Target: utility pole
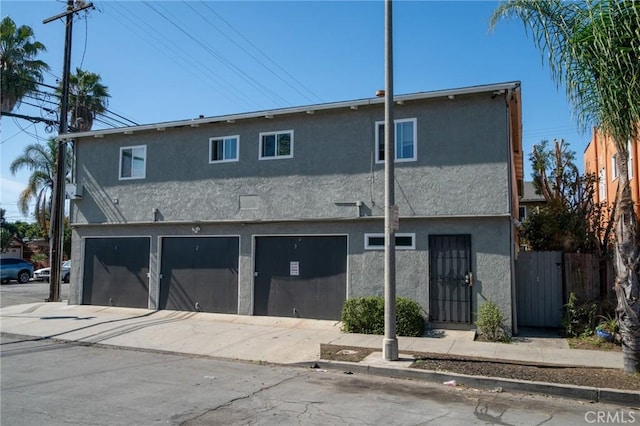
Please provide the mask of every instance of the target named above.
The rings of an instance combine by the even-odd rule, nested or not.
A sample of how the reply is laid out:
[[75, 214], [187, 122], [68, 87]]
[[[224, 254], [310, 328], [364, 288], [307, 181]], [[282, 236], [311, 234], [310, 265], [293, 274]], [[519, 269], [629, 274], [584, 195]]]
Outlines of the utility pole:
[[[56, 156], [56, 163], [55, 184], [52, 196], [52, 208], [50, 222], [50, 293], [47, 302], [60, 302], [60, 287], [63, 239], [66, 168], [66, 142], [58, 141]], [[66, 16], [66, 24], [64, 58], [62, 82], [62, 94], [60, 110], [59, 135], [67, 134], [68, 126], [68, 111], [69, 83], [71, 56], [73, 15], [82, 10], [93, 7], [93, 3], [79, 3], [78, 7], [74, 8], [74, 0], [67, 0], [66, 11], [55, 16], [43, 20], [43, 25]]]
[[395, 204], [394, 172], [395, 160], [395, 126], [393, 112], [393, 55], [392, 0], [385, 0], [385, 148], [384, 152], [385, 176], [385, 217], [384, 221], [385, 233], [384, 273], [385, 277], [384, 300], [384, 319], [385, 333], [383, 341], [383, 359], [393, 361], [398, 359], [398, 343], [396, 335], [396, 291], [395, 246], [395, 231], [397, 226], [398, 214]]

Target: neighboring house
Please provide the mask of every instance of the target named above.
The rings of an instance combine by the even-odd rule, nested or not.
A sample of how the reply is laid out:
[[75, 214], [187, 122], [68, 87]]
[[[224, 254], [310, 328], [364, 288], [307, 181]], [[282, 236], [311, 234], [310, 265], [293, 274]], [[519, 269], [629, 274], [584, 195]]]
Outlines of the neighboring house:
[[[613, 206], [616, 197], [617, 185], [619, 174], [616, 162], [617, 150], [611, 138], [603, 135], [597, 128], [593, 128], [593, 137], [584, 152], [584, 167], [585, 173], [593, 173], [597, 178], [598, 187], [594, 194], [596, 203], [606, 202], [609, 206]], [[628, 173], [630, 184], [631, 193], [634, 204], [636, 215], [640, 216], [640, 140], [636, 140], [633, 144], [631, 140], [628, 143], [629, 160], [628, 161]]]
[[3, 251], [0, 256], [7, 257], [11, 257], [22, 258], [24, 251], [24, 243], [20, 239], [15, 236], [13, 236], [7, 248], [3, 247]]
[[[537, 210], [546, 204], [546, 200], [542, 194], [537, 194], [533, 182], [524, 182], [522, 193], [519, 200], [518, 227], [527, 219], [528, 215]], [[518, 238], [520, 249], [525, 250], [529, 250], [530, 248], [523, 239]]]
[[[384, 294], [384, 136], [384, 98], [366, 99], [63, 135], [63, 139], [74, 139], [76, 181], [69, 187], [73, 236], [71, 303], [339, 320], [345, 298]], [[511, 322], [514, 296], [515, 222], [522, 182], [520, 82], [489, 85], [395, 96], [396, 159], [395, 180], [400, 229], [397, 234], [397, 295], [418, 300], [432, 322], [471, 327], [480, 304], [490, 299], [498, 304]]]
[[519, 219], [521, 222], [525, 220], [531, 212], [535, 211], [546, 204], [546, 200], [542, 194], [537, 194], [533, 182], [523, 182], [523, 191], [519, 201]]

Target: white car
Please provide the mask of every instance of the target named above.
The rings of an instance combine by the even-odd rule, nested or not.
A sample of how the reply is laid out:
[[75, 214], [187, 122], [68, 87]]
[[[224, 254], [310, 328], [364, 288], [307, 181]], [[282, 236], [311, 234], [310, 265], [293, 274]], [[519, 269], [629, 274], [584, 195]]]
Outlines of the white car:
[[[61, 266], [60, 274], [64, 283], [69, 283], [70, 279], [71, 260], [66, 260], [68, 261], [63, 262]], [[50, 267], [46, 267], [48, 268], [43, 268], [39, 269], [34, 272], [34, 280], [49, 282], [50, 276]]]

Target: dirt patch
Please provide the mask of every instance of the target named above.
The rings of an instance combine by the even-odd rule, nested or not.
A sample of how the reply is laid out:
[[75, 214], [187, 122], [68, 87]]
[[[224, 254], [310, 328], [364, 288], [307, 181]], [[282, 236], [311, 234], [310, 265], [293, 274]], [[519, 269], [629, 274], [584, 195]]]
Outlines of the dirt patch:
[[[472, 357], [464, 357], [430, 353], [403, 351], [403, 354], [412, 355], [416, 360], [410, 367], [420, 369], [469, 375], [503, 378], [526, 381], [533, 381], [604, 388], [631, 390], [640, 391], [640, 376], [629, 376], [619, 369], [589, 368], [527, 364]], [[349, 362], [359, 362], [373, 352], [380, 351], [380, 349], [352, 347], [322, 344], [321, 349], [321, 359]]]
[[596, 336], [590, 336], [592, 337], [578, 338], [568, 338], [566, 339], [571, 349], [601, 350], [610, 351], [622, 351], [621, 345], [613, 342], [609, 342], [603, 339]]
[[377, 350], [370, 348], [332, 345], [328, 344], [320, 344], [320, 351], [321, 349], [320, 357], [321, 359], [348, 362], [359, 362]]

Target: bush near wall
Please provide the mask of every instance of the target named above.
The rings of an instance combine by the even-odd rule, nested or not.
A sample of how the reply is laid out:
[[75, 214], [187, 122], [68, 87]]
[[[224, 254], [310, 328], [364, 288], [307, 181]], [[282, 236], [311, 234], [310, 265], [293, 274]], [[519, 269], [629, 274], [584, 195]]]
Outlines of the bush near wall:
[[[384, 335], [384, 298], [380, 296], [369, 296], [365, 297], [347, 299], [343, 305], [341, 318], [343, 325], [341, 330], [352, 333]], [[413, 337], [422, 336], [425, 330], [425, 317], [423, 316], [422, 309], [418, 303], [408, 298], [398, 297], [396, 300], [396, 334], [399, 336], [406, 336]]]

